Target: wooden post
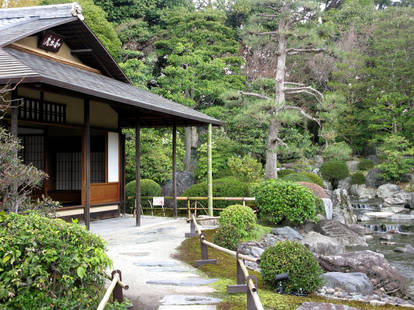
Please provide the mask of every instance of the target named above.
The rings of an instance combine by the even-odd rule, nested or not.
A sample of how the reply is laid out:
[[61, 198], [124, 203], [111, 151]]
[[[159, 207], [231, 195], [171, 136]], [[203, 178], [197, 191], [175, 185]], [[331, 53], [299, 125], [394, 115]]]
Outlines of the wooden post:
[[90, 154], [90, 103], [88, 98], [84, 100], [84, 159], [84, 182], [85, 198], [84, 213], [84, 217], [85, 225], [88, 231], [90, 228]]
[[141, 193], [140, 180], [141, 176], [140, 169], [140, 134], [141, 128], [139, 119], [137, 117], [136, 124], [136, 134], [135, 138], [136, 148], [135, 154], [136, 156], [136, 226], [141, 226]]
[[212, 124], [209, 124], [208, 127], [208, 210], [209, 216], [213, 216], [213, 190], [212, 169]]
[[173, 147], [172, 152], [172, 164], [173, 184], [172, 182], [173, 190], [173, 204], [174, 214], [174, 218], [178, 218], [177, 201], [177, 196], [176, 177], [176, 126], [175, 124], [173, 125], [172, 140]]
[[121, 202], [121, 211], [123, 216], [125, 217], [126, 209], [125, 211], [126, 203], [125, 180], [125, 137], [122, 133], [122, 131], [120, 131], [120, 150], [121, 154], [120, 159], [121, 163], [120, 180], [120, 190], [121, 198], [120, 196]]

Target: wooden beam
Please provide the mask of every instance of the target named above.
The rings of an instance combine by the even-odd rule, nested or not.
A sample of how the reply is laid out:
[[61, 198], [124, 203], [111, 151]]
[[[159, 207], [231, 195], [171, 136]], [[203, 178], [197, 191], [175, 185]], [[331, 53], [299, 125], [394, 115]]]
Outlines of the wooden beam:
[[140, 226], [141, 224], [141, 192], [140, 181], [141, 177], [140, 170], [140, 132], [141, 128], [140, 125], [140, 121], [137, 117], [135, 131], [136, 135], [135, 139], [136, 147], [135, 153], [136, 157], [136, 226]]
[[173, 146], [172, 153], [172, 177], [173, 183], [172, 181], [173, 191], [173, 204], [174, 214], [174, 218], [178, 218], [177, 201], [177, 195], [176, 176], [176, 130], [176, 126], [174, 123], [172, 131], [172, 148]]
[[84, 100], [84, 148], [84, 185], [83, 189], [85, 192], [84, 213], [84, 217], [85, 225], [88, 231], [90, 228], [90, 154], [90, 103], [88, 98]]
[[91, 49], [72, 49], [71, 52], [72, 55], [85, 54], [91, 53], [94, 51]]

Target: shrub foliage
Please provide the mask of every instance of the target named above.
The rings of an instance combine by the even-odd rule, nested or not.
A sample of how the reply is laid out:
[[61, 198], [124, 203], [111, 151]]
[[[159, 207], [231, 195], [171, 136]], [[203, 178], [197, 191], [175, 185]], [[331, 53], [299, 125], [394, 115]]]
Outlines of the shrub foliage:
[[238, 228], [233, 225], [231, 225], [227, 224], [227, 225], [220, 226], [216, 233], [214, 237], [213, 242], [220, 246], [224, 247], [231, 250], [237, 250], [237, 248], [242, 238], [241, 232]]
[[[161, 186], [154, 181], [149, 179], [142, 179], [141, 182], [141, 196], [160, 196], [162, 190]], [[132, 213], [133, 211], [134, 205], [134, 201], [136, 197], [136, 182], [135, 180], [128, 183], [125, 188], [126, 192], [127, 199], [126, 206], [126, 212], [128, 213]], [[145, 202], [146, 201], [141, 201], [141, 205], [144, 206]], [[131, 197], [130, 199], [127, 197]]]
[[324, 162], [321, 167], [320, 170], [323, 178], [328, 181], [331, 182], [334, 188], [337, 188], [338, 184], [339, 181], [345, 178], [349, 175], [349, 171], [345, 163], [346, 162], [334, 160], [329, 160], [331, 161]]
[[262, 277], [266, 285], [273, 289], [277, 288], [279, 284], [275, 279], [277, 274], [285, 273], [289, 273], [289, 279], [284, 284], [284, 288], [286, 292], [296, 292], [301, 289], [306, 293], [310, 293], [322, 286], [322, 280], [320, 276], [323, 272], [317, 261], [311, 252], [303, 245], [299, 243], [290, 241], [284, 241], [280, 242], [277, 242], [271, 247], [265, 250], [260, 259], [260, 264]]
[[303, 187], [302, 185], [290, 182], [271, 180], [267, 180], [256, 185], [254, 189], [256, 200], [260, 213], [260, 217], [274, 224], [277, 224], [285, 219], [293, 224], [301, 224], [307, 221], [316, 221], [316, 198], [312, 192], [307, 188]]
[[0, 217], [0, 303], [7, 309], [95, 309], [103, 296], [104, 290], [104, 270], [112, 264], [105, 252], [105, 245], [103, 239], [87, 231], [78, 224], [69, 224], [61, 220], [54, 220], [41, 216], [34, 212], [24, 215], [13, 213], [6, 214], [3, 212]]
[[329, 145], [323, 150], [322, 155], [325, 160], [336, 160], [345, 161], [351, 158], [352, 154], [352, 149], [349, 145], [344, 142], [337, 142], [339, 143], [334, 143]]
[[224, 210], [220, 214], [219, 222], [220, 226], [226, 226], [231, 225], [235, 227], [240, 233], [242, 237], [247, 236], [250, 231], [255, 228], [256, 220], [256, 215], [250, 207], [241, 205], [231, 205]]
[[361, 170], [369, 170], [373, 168], [375, 164], [374, 163], [372, 160], [366, 159], [362, 159], [358, 164], [358, 169]]
[[366, 180], [364, 174], [361, 172], [355, 172], [351, 177], [351, 184], [365, 184]]

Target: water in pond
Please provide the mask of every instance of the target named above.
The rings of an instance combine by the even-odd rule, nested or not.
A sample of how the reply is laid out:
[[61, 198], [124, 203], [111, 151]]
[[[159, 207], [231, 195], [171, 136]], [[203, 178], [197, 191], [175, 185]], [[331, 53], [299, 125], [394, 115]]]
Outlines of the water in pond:
[[[407, 244], [414, 246], [414, 220], [404, 220], [372, 219], [368, 221], [359, 223], [369, 228], [374, 232], [374, 238], [368, 241], [369, 248], [367, 249], [377, 252], [382, 253], [390, 263], [396, 267], [408, 280], [408, 292], [412, 300], [414, 300], [414, 254], [398, 253], [393, 250], [398, 247], [403, 247]], [[377, 212], [381, 212], [382, 206], [382, 202], [377, 200], [378, 201], [364, 202], [357, 202], [353, 203], [354, 211], [357, 215], [363, 213], [375, 211]], [[386, 241], [380, 239], [385, 234], [392, 234], [392, 240]], [[362, 251], [364, 248], [360, 248]]]

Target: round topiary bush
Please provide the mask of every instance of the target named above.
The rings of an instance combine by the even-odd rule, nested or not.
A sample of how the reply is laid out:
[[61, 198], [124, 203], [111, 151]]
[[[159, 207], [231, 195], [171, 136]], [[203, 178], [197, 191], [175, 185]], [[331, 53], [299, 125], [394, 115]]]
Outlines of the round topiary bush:
[[351, 177], [351, 184], [359, 184], [357, 185], [365, 184], [366, 180], [364, 174], [361, 172], [355, 172]]
[[373, 161], [368, 159], [362, 159], [358, 164], [358, 170], [362, 170], [364, 171], [372, 169], [374, 166], [375, 165]]
[[283, 286], [286, 292], [297, 292], [301, 289], [306, 293], [310, 293], [316, 290], [322, 286], [323, 282], [321, 275], [323, 272], [317, 261], [311, 252], [303, 245], [299, 243], [290, 241], [283, 241], [281, 242], [277, 242], [271, 247], [265, 250], [260, 259], [261, 274], [264, 281], [267, 286], [273, 289], [277, 288], [280, 284], [275, 279], [276, 275], [283, 273], [289, 273], [289, 279], [283, 282]]
[[345, 178], [349, 175], [349, 171], [344, 161], [331, 160], [331, 161], [324, 162], [320, 168], [321, 173], [323, 178], [328, 181], [332, 183], [332, 184], [335, 190], [336, 189], [339, 181]]
[[242, 238], [241, 231], [234, 226], [232, 225], [225, 225], [219, 227], [214, 237], [213, 242], [220, 246], [224, 247], [231, 250], [237, 250], [237, 248]]
[[240, 233], [244, 237], [248, 235], [248, 232], [255, 228], [256, 220], [256, 215], [250, 207], [241, 205], [230, 205], [225, 210], [220, 213], [219, 224], [221, 226], [231, 225], [235, 227]]
[[[161, 186], [154, 181], [149, 179], [141, 179], [141, 196], [160, 196], [162, 190]], [[136, 181], [134, 180], [127, 184], [125, 189], [127, 198], [126, 205], [126, 213], [132, 213], [134, 208], [136, 193]], [[144, 207], [148, 207], [149, 205], [148, 201], [141, 201], [141, 205]]]
[[320, 186], [318, 184], [305, 182], [299, 182], [297, 183], [311, 190], [316, 197], [321, 198], [328, 198], [328, 196], [325, 190]]
[[58, 219], [49, 219], [34, 212], [24, 215], [14, 213], [4, 214], [0, 214], [0, 304], [6, 309], [96, 309], [105, 292], [104, 283], [105, 279], [104, 272], [111, 265], [111, 261], [105, 252], [105, 243], [102, 238], [85, 230], [85, 228], [77, 224], [70, 224]]
[[[246, 197], [249, 195], [249, 191], [248, 184], [241, 181], [234, 177], [225, 177], [217, 180], [213, 180], [213, 197]], [[186, 197], [208, 197], [208, 183], [204, 182], [193, 185], [180, 195]], [[232, 202], [226, 201], [214, 201], [214, 208], [224, 208], [232, 204]], [[183, 201], [179, 201], [178, 203], [180, 207], [187, 207], [187, 202]]]
[[297, 183], [272, 180], [267, 180], [256, 185], [254, 191], [259, 212], [261, 218], [274, 224], [277, 224], [284, 220], [286, 220], [293, 224], [301, 224], [307, 221], [316, 221], [316, 198], [310, 190]]

